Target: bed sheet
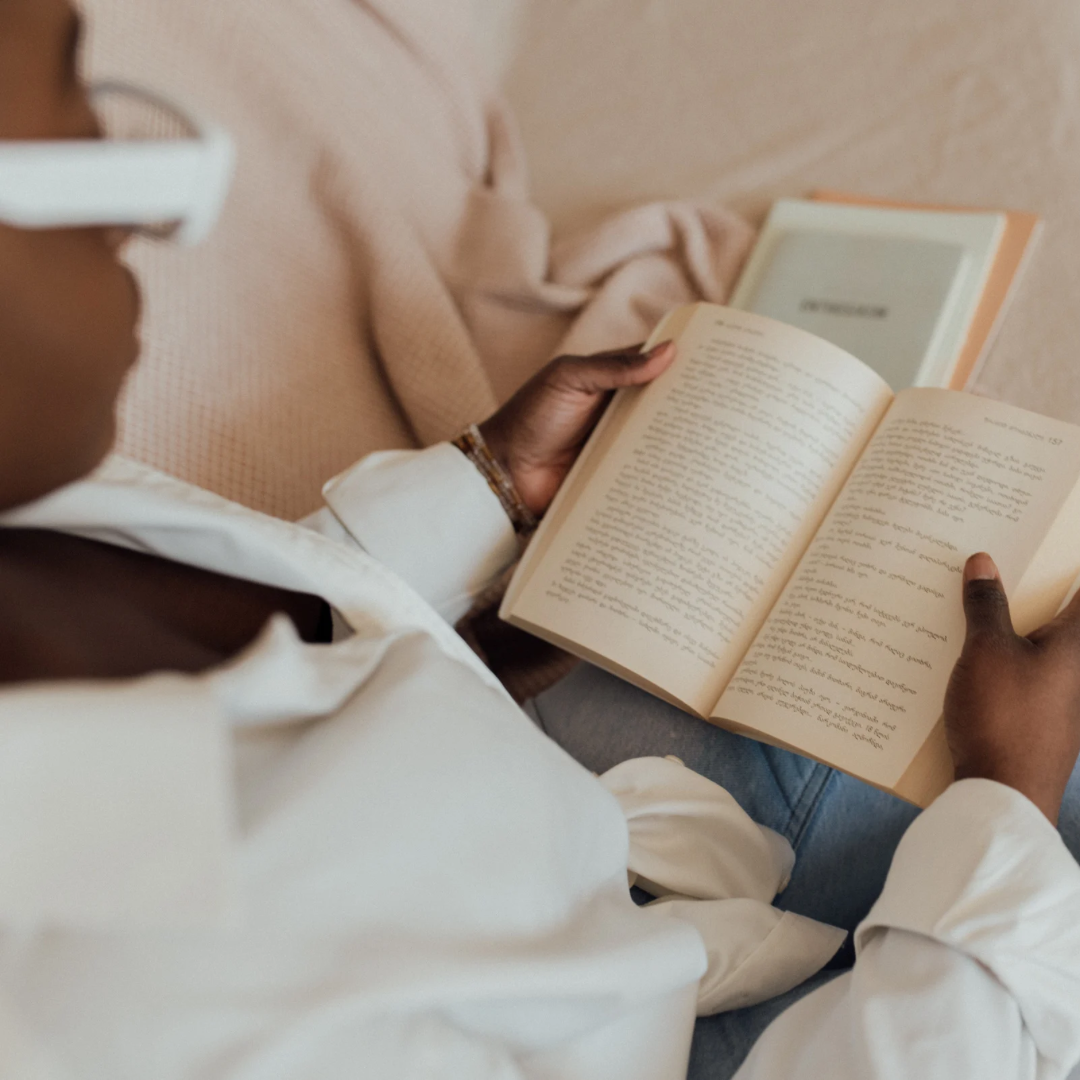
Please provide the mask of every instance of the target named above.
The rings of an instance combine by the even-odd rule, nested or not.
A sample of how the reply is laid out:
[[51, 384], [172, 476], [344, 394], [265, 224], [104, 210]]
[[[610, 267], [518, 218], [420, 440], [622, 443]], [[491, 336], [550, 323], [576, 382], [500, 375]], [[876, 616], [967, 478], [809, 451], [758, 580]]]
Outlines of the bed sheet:
[[758, 221], [774, 198], [828, 187], [911, 200], [1038, 211], [1047, 226], [1000, 334], [974, 386], [977, 391], [1080, 423], [1080, 366], [1074, 357], [1080, 340], [1080, 6], [1072, 0], [908, 0], [902, 5], [859, 0], [475, 0], [479, 39], [519, 118], [538, 200], [562, 230], [590, 221], [612, 208], [652, 198], [697, 197], [728, 203]]

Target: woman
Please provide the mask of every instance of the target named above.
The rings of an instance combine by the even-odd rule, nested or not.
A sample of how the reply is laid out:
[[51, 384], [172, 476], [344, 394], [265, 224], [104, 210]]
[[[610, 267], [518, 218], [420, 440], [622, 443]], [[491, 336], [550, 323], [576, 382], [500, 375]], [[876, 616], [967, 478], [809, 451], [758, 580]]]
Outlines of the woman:
[[[87, 209], [84, 189], [55, 182], [4, 191], [4, 161], [49, 158], [67, 170], [98, 125], [74, 66], [79, 27], [65, 0], [0, 0], [0, 428], [0, 1026], [0, 1076], [667, 1078], [685, 1075], [694, 1013], [760, 1000], [797, 984], [828, 961], [844, 934], [768, 904], [792, 872], [787, 842], [752, 822], [720, 787], [659, 755], [633, 761], [617, 744], [620, 703], [589, 701], [607, 683], [590, 671], [533, 706], [549, 727], [569, 691], [619, 763], [597, 782], [520, 712], [431, 607], [451, 615], [514, 554], [512, 521], [543, 513], [612, 389], [653, 379], [672, 361], [671, 347], [556, 362], [461, 445], [369, 457], [327, 487], [328, 508], [301, 527], [264, 517], [152, 471], [114, 459], [88, 476], [110, 447], [117, 389], [136, 355], [137, 294], [109, 225], [155, 223], [149, 210]], [[908, 829], [875, 908], [859, 930], [857, 963], [780, 1016], [743, 1067], [744, 1077], [911, 1075], [1060, 1076], [1080, 1054], [1080, 872], [1053, 827], [1080, 744], [1080, 606], [1027, 641], [1014, 638], [992, 562], [976, 555], [965, 570], [969, 637], [946, 707], [959, 781]], [[717, 733], [705, 750], [743, 796], [767, 809], [759, 768], [793, 769], [820, 814], [853, 805], [831, 773]], [[729, 1076], [767, 1014], [732, 1014], [720, 1038], [700, 1040], [693, 1076]], [[634, 695], [635, 728], [654, 740], [682, 738], [661, 706]], [[648, 866], [651, 887], [679, 895], [641, 909], [629, 898], [626, 870]], [[794, 872], [805, 893], [831, 871], [809, 852]], [[852, 837], [851, 825], [834, 828], [831, 853]], [[136, 184], [117, 156], [104, 167]], [[173, 215], [191, 223], [195, 195]], [[849, 876], [865, 895], [881, 885]]]

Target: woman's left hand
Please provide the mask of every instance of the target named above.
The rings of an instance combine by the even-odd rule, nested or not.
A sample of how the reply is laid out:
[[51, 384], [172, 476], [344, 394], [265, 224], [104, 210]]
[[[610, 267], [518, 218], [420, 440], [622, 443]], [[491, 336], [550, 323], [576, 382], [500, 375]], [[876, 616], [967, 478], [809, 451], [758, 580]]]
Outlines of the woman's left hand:
[[492, 453], [510, 475], [524, 503], [535, 516], [543, 515], [617, 388], [647, 384], [666, 370], [675, 358], [675, 346], [669, 340], [642, 354], [638, 345], [584, 357], [559, 357], [548, 364], [478, 428]]

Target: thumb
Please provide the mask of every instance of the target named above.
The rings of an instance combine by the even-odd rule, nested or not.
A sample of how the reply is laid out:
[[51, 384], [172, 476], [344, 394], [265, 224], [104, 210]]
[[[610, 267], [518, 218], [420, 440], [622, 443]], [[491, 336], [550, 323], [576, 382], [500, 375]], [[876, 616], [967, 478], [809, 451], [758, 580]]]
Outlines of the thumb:
[[967, 643], [976, 635], [987, 635], [1002, 638], [1012, 638], [1013, 630], [1008, 601], [998, 569], [989, 554], [979, 552], [968, 559], [963, 571], [963, 601], [967, 624]]
[[668, 368], [674, 359], [676, 350], [673, 341], [666, 341], [643, 353], [636, 347], [582, 357], [565, 358], [556, 368], [556, 380], [566, 388], [574, 391], [595, 394], [650, 382]]

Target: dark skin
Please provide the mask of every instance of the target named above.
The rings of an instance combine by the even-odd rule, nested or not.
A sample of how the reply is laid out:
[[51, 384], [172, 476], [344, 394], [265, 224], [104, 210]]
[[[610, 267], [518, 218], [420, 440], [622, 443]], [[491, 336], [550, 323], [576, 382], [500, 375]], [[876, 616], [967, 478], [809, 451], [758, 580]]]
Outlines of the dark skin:
[[[272, 612], [285, 612], [306, 640], [315, 641], [325, 621], [321, 599], [235, 580], [74, 537], [19, 530], [0, 530], [0, 682], [134, 676], [158, 670], [198, 671], [223, 661], [250, 642]], [[19, 505], [83, 475], [98, 463], [114, 441], [114, 406], [124, 378], [138, 354], [139, 295], [134, 279], [117, 255], [125, 235], [112, 229], [24, 230], [0, 228], [0, 507]], [[75, 66], [81, 24], [64, 0], [0, 0], [0, 139], [93, 138], [101, 133]]]
[[1014, 632], [1005, 591], [993, 560], [984, 552], [969, 558], [964, 571], [964, 604], [968, 628], [962, 653], [952, 673], [945, 700], [946, 731], [958, 778], [989, 777], [1023, 792], [1056, 825], [1065, 789], [1080, 751], [1080, 592], [1058, 617], [1023, 638]]
[[292, 620], [302, 638], [309, 642], [329, 640], [328, 610], [319, 598], [248, 582], [106, 544], [45, 530], [0, 530], [0, 682], [19, 682], [55, 679], [127, 678], [162, 670], [195, 673], [223, 663], [251, 643], [272, 613], [283, 612]]
[[[285, 612], [308, 641], [316, 638], [326, 610], [321, 600], [54, 533], [0, 529], [0, 683], [41, 679], [129, 677], [156, 671], [199, 671], [221, 662], [246, 646], [274, 612]], [[112, 444], [116, 395], [137, 354], [138, 289], [118, 258], [118, 235], [106, 229], [23, 231], [0, 226], [0, 510], [30, 501], [88, 473]], [[990, 556], [979, 554], [967, 561], [963, 586], [969, 633], [945, 701], [946, 728], [958, 776], [995, 780], [1021, 791], [1053, 822], [1080, 746], [1080, 602], [1026, 639], [1014, 635], [1001, 582]], [[547, 367], [481, 427], [534, 513], [543, 513], [616, 388], [647, 383], [671, 365], [675, 350], [668, 344], [645, 356], [630, 348], [587, 358], [562, 358]], [[0, 139], [94, 137], [98, 128], [74, 69], [78, 25], [66, 0], [0, 0]]]
[[[157, 671], [199, 672], [227, 660], [250, 644], [273, 613], [287, 614], [305, 641], [322, 640], [327, 628], [327, 605], [319, 598], [246, 581], [60, 533], [0, 529], [0, 683], [51, 679], [132, 677]], [[123, 235], [107, 229], [28, 231], [0, 226], [0, 509], [30, 501], [88, 473], [113, 442], [115, 402], [125, 375], [137, 357], [138, 290], [118, 257]], [[493, 448], [515, 471], [534, 511], [542, 513], [616, 387], [650, 381], [674, 359], [670, 346], [643, 358], [636, 347], [591, 358], [562, 359], [548, 368], [484, 426]], [[80, 24], [66, 0], [0, 0], [0, 139], [97, 138], [98, 126], [75, 68]]]

